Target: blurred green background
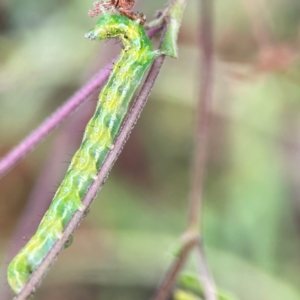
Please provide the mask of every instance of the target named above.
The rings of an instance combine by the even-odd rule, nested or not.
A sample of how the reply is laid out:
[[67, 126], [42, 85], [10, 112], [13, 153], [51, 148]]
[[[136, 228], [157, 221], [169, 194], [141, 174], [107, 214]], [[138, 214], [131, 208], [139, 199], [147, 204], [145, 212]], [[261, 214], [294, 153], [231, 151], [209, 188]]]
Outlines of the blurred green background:
[[[218, 287], [243, 300], [300, 300], [300, 74], [298, 57], [300, 40], [300, 0], [215, 0], [214, 32], [215, 46], [214, 94], [205, 195], [203, 233], [208, 260]], [[188, 1], [179, 38], [179, 59], [167, 59], [146, 107], [124, 150], [86, 218], [76, 232], [73, 245], [62, 253], [36, 294], [36, 299], [149, 299], [172, 259], [178, 238], [185, 228], [188, 203], [194, 117], [200, 83], [199, 36], [200, 1]], [[81, 86], [99, 69], [108, 63], [121, 48], [112, 41], [105, 43], [93, 43], [82, 37], [97, 21], [86, 16], [93, 2], [75, 0], [71, 1], [0, 0], [0, 157], [7, 152], [37, 126]], [[12, 236], [26, 204], [47, 160], [52, 159], [52, 167], [45, 171], [56, 178], [55, 183], [44, 183], [43, 190], [46, 198], [54, 192], [67, 167], [66, 163], [80, 142], [82, 132], [77, 128], [83, 125], [92, 113], [94, 101], [88, 101], [66, 122], [0, 181], [0, 256], [7, 265], [4, 254], [12, 244]], [[134, 9], [144, 12], [150, 20], [155, 11], [163, 7], [164, 1], [140, 1]], [[43, 214], [39, 213], [29, 218], [26, 224], [36, 226]], [[56, 139], [56, 148], [67, 158], [55, 160], [57, 153], [51, 150]], [[193, 259], [186, 267], [193, 271]], [[8, 289], [3, 281], [0, 290]]]

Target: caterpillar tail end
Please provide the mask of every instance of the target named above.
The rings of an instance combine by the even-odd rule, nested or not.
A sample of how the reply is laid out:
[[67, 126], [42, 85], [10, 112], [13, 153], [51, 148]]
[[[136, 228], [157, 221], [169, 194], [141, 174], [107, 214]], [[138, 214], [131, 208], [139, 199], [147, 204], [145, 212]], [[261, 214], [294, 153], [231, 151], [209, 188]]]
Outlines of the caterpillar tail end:
[[16, 295], [20, 293], [26, 284], [30, 276], [26, 270], [16, 270], [18, 269], [14, 259], [9, 265], [8, 267], [7, 276], [7, 280], [11, 288]]

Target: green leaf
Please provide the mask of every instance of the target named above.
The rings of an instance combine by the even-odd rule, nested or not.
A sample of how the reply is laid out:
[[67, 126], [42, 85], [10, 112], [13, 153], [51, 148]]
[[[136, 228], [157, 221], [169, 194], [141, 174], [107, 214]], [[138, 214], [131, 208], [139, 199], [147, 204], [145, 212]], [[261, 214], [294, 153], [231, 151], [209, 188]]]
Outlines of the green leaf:
[[178, 57], [177, 41], [178, 37], [179, 29], [180, 28], [184, 10], [186, 5], [186, 1], [184, 0], [177, 0], [179, 1], [174, 1], [167, 9], [166, 17], [169, 21], [169, 25], [164, 39], [162, 45], [161, 49], [164, 53], [166, 55], [176, 58]]
[[[199, 296], [204, 298], [204, 293], [203, 288], [201, 284], [197, 275], [198, 274], [185, 272], [186, 273], [181, 273], [178, 277], [177, 282], [178, 286], [183, 289], [183, 290], [178, 290], [181, 291], [176, 298], [176, 295], [175, 295], [178, 291], [176, 291], [174, 295], [174, 296], [176, 300], [186, 300], [203, 299], [197, 297]], [[230, 295], [226, 292], [221, 291], [217, 290], [217, 296], [219, 300], [237, 300], [234, 296]], [[182, 293], [184, 290], [186, 291], [186, 293]], [[191, 297], [193, 296], [194, 298]]]
[[177, 289], [176, 291], [175, 289], [174, 296], [173, 295], [174, 299], [175, 300], [203, 300], [203, 298], [200, 298], [198, 297], [194, 294], [190, 292], [179, 289]]

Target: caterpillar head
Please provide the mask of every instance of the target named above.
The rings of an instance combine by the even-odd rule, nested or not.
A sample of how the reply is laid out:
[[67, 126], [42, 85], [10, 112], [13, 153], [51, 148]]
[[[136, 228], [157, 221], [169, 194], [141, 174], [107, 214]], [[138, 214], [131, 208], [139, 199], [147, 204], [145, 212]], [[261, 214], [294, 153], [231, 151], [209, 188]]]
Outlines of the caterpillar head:
[[85, 37], [90, 39], [91, 40], [102, 40], [107, 38], [112, 37], [113, 33], [116, 33], [117, 24], [119, 24], [114, 16], [115, 15], [103, 15], [98, 21], [94, 28], [88, 32], [85, 36]]
[[94, 40], [103, 40], [109, 38], [113, 38], [118, 37], [122, 39], [122, 37], [128, 38], [126, 34], [131, 29], [140, 26], [139, 24], [124, 16], [118, 15], [103, 15], [98, 21], [94, 28], [87, 33], [84, 37]]

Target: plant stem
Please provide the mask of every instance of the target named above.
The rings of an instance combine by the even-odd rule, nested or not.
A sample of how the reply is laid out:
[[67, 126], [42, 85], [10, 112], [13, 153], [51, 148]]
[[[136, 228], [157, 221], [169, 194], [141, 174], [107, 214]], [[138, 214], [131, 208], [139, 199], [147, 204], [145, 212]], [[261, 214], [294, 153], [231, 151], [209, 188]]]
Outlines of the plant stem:
[[146, 28], [152, 28], [161, 25], [167, 18], [169, 23], [167, 32], [161, 48], [161, 49], [165, 54], [174, 58], [178, 58], [177, 42], [179, 31], [181, 24], [183, 16], [184, 11], [186, 6], [187, 0], [170, 0], [165, 9], [159, 13], [158, 18], [147, 24]]
[[208, 265], [205, 257], [200, 228], [203, 212], [203, 190], [207, 160], [209, 134], [213, 86], [213, 4], [213, 0], [202, 0], [202, 4], [200, 13], [201, 17], [199, 42], [202, 47], [201, 56], [201, 82], [199, 94], [199, 100], [196, 115], [196, 127], [194, 139], [194, 146], [193, 173], [190, 200], [188, 225], [187, 232], [200, 232], [199, 240], [196, 247], [197, 263], [197, 267], [200, 281], [203, 285], [205, 300], [217, 300], [215, 284], [213, 279], [210, 273]]
[[[64, 124], [56, 137], [54, 142], [49, 152], [50, 153], [39, 175], [36, 183], [29, 196], [25, 207], [15, 229], [6, 253], [4, 257], [4, 262], [10, 262], [12, 259], [34, 234], [42, 218], [49, 206], [53, 197], [53, 193], [44, 193], [51, 187], [56, 185], [61, 180], [61, 176], [65, 170], [66, 166], [60, 162], [65, 161], [70, 157], [67, 153], [72, 153], [81, 142], [82, 138], [80, 134], [74, 134], [74, 132], [83, 132], [85, 126], [95, 109], [96, 101], [92, 101], [90, 104], [81, 108], [80, 114], [76, 114], [76, 117], [70, 120]], [[0, 286], [4, 286], [0, 291], [0, 299], [2, 300], [11, 299], [11, 291], [7, 283], [7, 264], [4, 264], [0, 269]], [[90, 98], [97, 98], [97, 93], [95, 92]]]
[[194, 231], [198, 232], [201, 221], [203, 194], [204, 175], [207, 158], [208, 139], [210, 122], [210, 114], [212, 98], [213, 82], [213, 55], [212, 10], [212, 0], [203, 0], [201, 12], [200, 37], [199, 42], [202, 49], [201, 54], [201, 79], [198, 104], [196, 112], [196, 125], [194, 137], [194, 155], [192, 165], [193, 169], [192, 178], [190, 199], [188, 223], [188, 231]]
[[201, 80], [198, 105], [196, 112], [196, 125], [194, 137], [194, 155], [192, 163], [193, 168], [189, 208], [189, 212], [186, 232], [183, 236], [188, 238], [191, 243], [184, 242], [178, 257], [168, 272], [163, 282], [160, 286], [153, 300], [164, 300], [168, 298], [172, 288], [174, 285], [178, 274], [183, 266], [186, 259], [193, 249], [197, 246], [197, 266], [199, 273], [200, 280], [203, 286], [206, 300], [217, 300], [214, 281], [210, 275], [201, 242], [199, 244], [199, 233], [201, 220], [203, 195], [204, 173], [207, 160], [208, 135], [209, 133], [211, 104], [213, 85], [213, 34], [212, 30], [213, 0], [202, 0], [200, 13], [201, 21], [199, 30], [200, 34], [200, 46], [202, 47], [201, 56]]
[[[86, 85], [79, 90], [70, 98], [58, 109], [35, 130], [30, 134], [5, 156], [0, 160], [0, 179], [12, 168], [30, 152], [70, 115], [82, 104], [86, 101], [86, 100], [93, 92], [101, 87], [105, 83], [108, 78], [113, 65], [110, 63], [96, 74], [94, 78], [89, 81]], [[150, 38], [154, 37], [161, 29], [161, 27], [160, 27], [147, 31], [147, 33]]]
[[203, 246], [202, 240], [199, 240], [195, 248], [196, 252], [196, 257], [197, 261], [196, 263], [198, 271], [199, 276], [199, 280], [202, 284], [204, 292], [205, 298], [205, 300], [217, 300], [216, 291], [217, 291], [215, 285], [214, 280], [212, 276], [208, 267]]
[[[63, 232], [62, 238], [55, 243], [45, 258], [39, 266], [34, 272], [20, 293], [15, 298], [15, 300], [23, 300], [28, 298], [35, 290], [59, 254], [63, 249], [65, 244], [78, 226], [83, 218], [85, 213], [86, 212], [93, 201], [99, 190], [103, 185], [113, 165], [120, 153], [138, 119], [141, 112], [145, 105], [152, 88], [166, 56], [162, 55], [156, 58], [151, 68], [140, 92], [130, 111], [116, 140], [113, 148], [108, 155], [97, 175], [97, 177], [89, 189], [82, 202], [87, 209], [84, 211], [76, 211], [65, 228]], [[161, 38], [164, 39], [164, 33]]]
[[109, 76], [112, 66], [111, 62], [103, 69], [90, 81], [70, 98], [47, 119], [34, 131], [30, 134], [22, 141], [12, 150], [4, 157], [0, 161], [0, 178], [4, 176], [7, 172], [23, 158], [39, 143], [57, 127], [72, 113], [97, 89], [102, 86]]
[[157, 291], [152, 300], [163, 300], [168, 299], [169, 296], [176, 280], [178, 274], [184, 265], [192, 249], [193, 249], [197, 242], [197, 235], [185, 235], [183, 236], [181, 248], [179, 253], [178, 256], [169, 269], [163, 281]]

